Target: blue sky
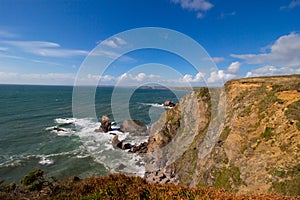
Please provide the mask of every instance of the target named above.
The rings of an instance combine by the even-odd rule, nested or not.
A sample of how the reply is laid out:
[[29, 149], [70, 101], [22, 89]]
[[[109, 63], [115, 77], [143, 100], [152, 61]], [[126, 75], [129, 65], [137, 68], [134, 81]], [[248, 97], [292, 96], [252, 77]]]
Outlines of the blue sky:
[[[300, 73], [300, 0], [252, 1], [233, 0], [229, 1], [211, 0], [96, 0], [83, 1], [39, 0], [0, 0], [0, 83], [17, 84], [40, 84], [73, 85], [78, 71], [87, 55], [99, 44], [110, 46], [112, 51], [123, 44], [130, 45], [124, 38], [111, 37], [121, 32], [140, 27], [160, 27], [174, 30], [182, 33], [190, 37], [199, 43], [215, 61], [217, 68], [211, 68], [204, 74], [194, 69], [184, 60], [172, 54], [153, 49], [148, 49], [132, 52], [113, 62], [104, 74], [91, 74], [86, 79], [102, 77], [102, 84], [114, 84], [123, 78], [123, 83], [140, 84], [144, 81], [153, 82], [159, 79], [168, 80], [173, 83], [188, 82], [196, 85], [200, 75], [205, 76], [205, 80], [213, 84], [217, 84], [230, 79], [251, 76], [286, 74]], [[130, 70], [148, 63], [159, 63], [173, 68], [180, 73], [181, 77], [164, 76], [157, 70], [149, 65], [144, 70]]]

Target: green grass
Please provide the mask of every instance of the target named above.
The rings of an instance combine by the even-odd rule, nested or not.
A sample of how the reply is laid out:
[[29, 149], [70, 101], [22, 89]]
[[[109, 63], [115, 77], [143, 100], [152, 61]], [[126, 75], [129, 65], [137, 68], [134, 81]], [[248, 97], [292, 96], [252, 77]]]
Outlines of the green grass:
[[231, 132], [231, 128], [228, 126], [226, 126], [223, 130], [219, 137], [220, 142], [221, 141], [225, 141], [230, 133]]
[[300, 130], [300, 100], [298, 101], [297, 101], [291, 104], [286, 108], [288, 108], [285, 112], [286, 117], [291, 120], [295, 120], [297, 121], [296, 124], [297, 129]]
[[261, 134], [261, 138], [265, 140], [266, 141], [270, 140], [274, 134], [273, 131], [275, 129], [268, 127], [266, 127], [264, 132]]

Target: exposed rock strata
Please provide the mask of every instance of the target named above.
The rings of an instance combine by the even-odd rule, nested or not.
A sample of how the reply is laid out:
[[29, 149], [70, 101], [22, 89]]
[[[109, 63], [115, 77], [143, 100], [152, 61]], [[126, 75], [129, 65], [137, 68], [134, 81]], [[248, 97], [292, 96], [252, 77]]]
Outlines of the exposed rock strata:
[[216, 89], [202, 89], [183, 98], [181, 102], [172, 109], [165, 112], [158, 121], [150, 127], [150, 135], [148, 149], [146, 170], [151, 173], [146, 174], [150, 180], [158, 180], [160, 175], [154, 178], [155, 174], [163, 171], [166, 177], [172, 174], [165, 173], [172, 168], [174, 179], [189, 186], [205, 185], [224, 188], [228, 190], [243, 193], [255, 193], [278, 192], [294, 195], [300, 193], [300, 75], [293, 76], [250, 78], [230, 81], [225, 84], [224, 91]]

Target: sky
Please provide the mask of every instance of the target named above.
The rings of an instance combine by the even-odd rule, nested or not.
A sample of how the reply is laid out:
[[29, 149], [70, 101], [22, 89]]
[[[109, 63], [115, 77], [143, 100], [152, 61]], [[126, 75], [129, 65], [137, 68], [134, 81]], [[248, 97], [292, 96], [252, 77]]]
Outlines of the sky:
[[[214, 0], [74, 0], [67, 1], [59, 0], [0, 0], [0, 84], [72, 85], [80, 78], [84, 79], [84, 84], [92, 84], [100, 79], [99, 84], [108, 85], [122, 84], [127, 85], [154, 83], [177, 85], [184, 83], [195, 85], [204, 83], [219, 85], [230, 79], [247, 77], [289, 74], [300, 74], [300, 0], [250, 1], [232, 0], [228, 1]], [[195, 69], [189, 61], [171, 52], [153, 48], [138, 49], [122, 55], [117, 53], [124, 48], [133, 47], [136, 41], [147, 40], [146, 34], [137, 34], [133, 37], [119, 37], [126, 31], [138, 29], [145, 27], [155, 27], [177, 32], [197, 42], [211, 58], [216, 66], [205, 65]], [[79, 75], [91, 54], [99, 45], [106, 48], [105, 52], [97, 56], [115, 58], [109, 66], [101, 66], [101, 63], [95, 64], [94, 68], [101, 68], [101, 70]], [[182, 39], [173, 42], [181, 44], [184, 51], [196, 57], [198, 52], [194, 52]]]

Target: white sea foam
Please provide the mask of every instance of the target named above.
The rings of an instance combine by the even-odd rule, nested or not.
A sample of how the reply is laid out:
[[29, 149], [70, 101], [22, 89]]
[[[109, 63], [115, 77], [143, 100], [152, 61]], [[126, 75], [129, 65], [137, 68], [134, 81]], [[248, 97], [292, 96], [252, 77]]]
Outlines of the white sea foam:
[[150, 106], [154, 107], [167, 109], [171, 109], [173, 107], [168, 106], [164, 106], [164, 104], [152, 103], [141, 103], [141, 104]]
[[71, 124], [75, 122], [75, 119], [73, 118], [58, 118], [54, 120], [57, 124]]
[[71, 151], [56, 153], [46, 155], [42, 154], [42, 155], [23, 154], [11, 156], [8, 157], [5, 162], [1, 163], [0, 162], [0, 167], [14, 167], [23, 165], [24, 163], [30, 159], [36, 159], [40, 160], [37, 162], [42, 165], [50, 165], [56, 163], [54, 162], [56, 157], [65, 156], [75, 156], [78, 158], [84, 158], [89, 156], [89, 154], [86, 154], [86, 152], [85, 148], [81, 147], [78, 147], [80, 148]]
[[52, 127], [48, 127], [44, 130], [49, 131], [58, 135], [59, 136], [70, 136], [74, 134], [76, 132], [70, 128], [66, 128], [55, 126], [50, 126]]
[[[71, 131], [66, 128], [64, 129], [68, 132], [79, 137], [85, 150], [95, 161], [100, 163], [104, 165], [110, 172], [115, 173], [119, 172], [126, 173], [135, 174], [139, 176], [143, 176], [145, 172], [143, 160], [139, 155], [135, 154], [113, 147], [111, 143], [114, 135], [118, 135], [119, 140], [122, 140], [127, 143], [134, 144], [138, 144], [147, 140], [145, 136], [141, 137], [137, 136], [133, 137], [128, 133], [123, 133], [116, 130], [119, 128], [115, 123], [112, 127], [114, 130], [107, 133], [101, 132], [95, 132], [95, 129], [98, 129], [101, 123], [100, 122], [96, 122], [91, 119], [84, 119], [70, 118], [66, 119], [60, 118], [54, 121], [58, 124], [64, 122], [72, 122], [75, 126], [74, 130]], [[63, 133], [57, 132], [55, 133], [59, 135]]]
[[54, 161], [46, 157], [42, 157], [42, 158], [39, 162], [39, 164], [44, 165], [50, 165], [54, 164]]

